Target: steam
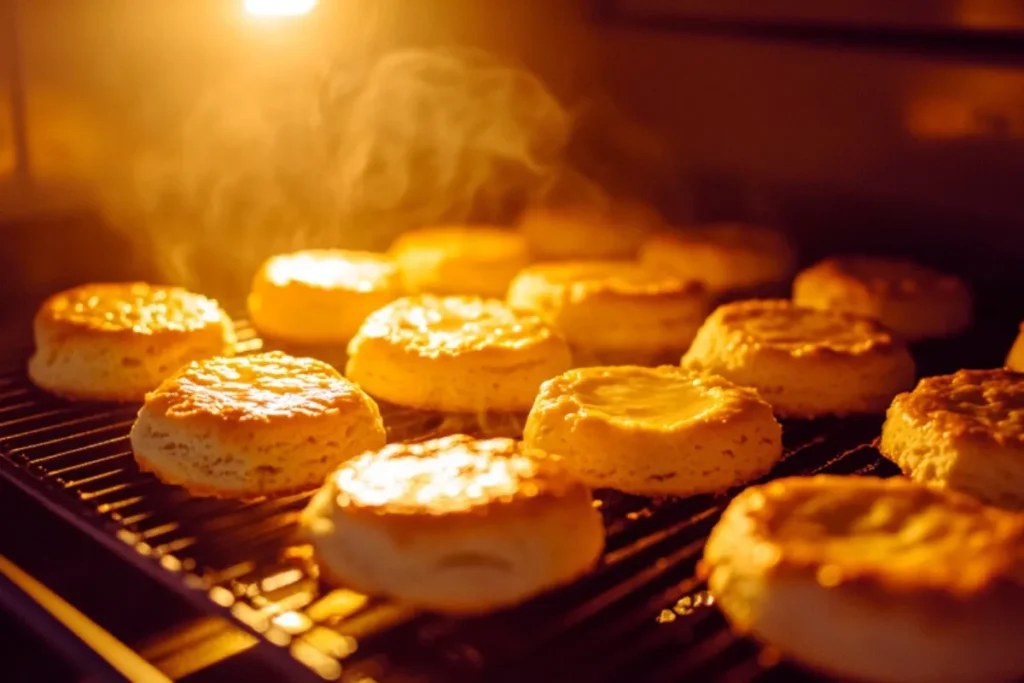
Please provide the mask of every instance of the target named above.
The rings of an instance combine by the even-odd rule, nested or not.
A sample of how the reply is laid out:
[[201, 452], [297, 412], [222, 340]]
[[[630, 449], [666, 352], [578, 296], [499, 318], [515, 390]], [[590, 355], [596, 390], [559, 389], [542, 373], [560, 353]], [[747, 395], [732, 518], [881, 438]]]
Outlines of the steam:
[[126, 184], [106, 202], [116, 222], [145, 232], [165, 278], [221, 296], [240, 296], [260, 261], [276, 252], [309, 247], [384, 248], [403, 229], [448, 222], [509, 222], [523, 203], [544, 193], [558, 175], [572, 126], [570, 113], [536, 77], [487, 55], [470, 51], [418, 50], [393, 53], [368, 66], [351, 64], [220, 84], [200, 101], [170, 143], [138, 159]]
[[[333, 63], [319, 69], [284, 69], [240, 79], [237, 74], [208, 91], [164, 144], [138, 156], [124, 182], [112, 183], [105, 204], [110, 221], [145, 237], [164, 278], [233, 302], [241, 301], [259, 264], [273, 253], [304, 248], [383, 249], [403, 230], [434, 224], [477, 222], [508, 224], [527, 202], [604, 202], [615, 177], [648, 180], [638, 167], [664, 174], [663, 146], [626, 127], [613, 107], [591, 108], [578, 118], [534, 75], [482, 52], [463, 50], [402, 50], [370, 62]], [[640, 150], [642, 158], [623, 164], [623, 157]], [[572, 154], [584, 159], [584, 165], [570, 163]]]

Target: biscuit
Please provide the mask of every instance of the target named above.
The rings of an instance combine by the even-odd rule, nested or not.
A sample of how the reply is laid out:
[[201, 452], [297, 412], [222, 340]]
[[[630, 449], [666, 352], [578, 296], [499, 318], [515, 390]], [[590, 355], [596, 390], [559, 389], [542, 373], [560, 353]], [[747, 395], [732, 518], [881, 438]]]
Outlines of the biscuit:
[[755, 388], [780, 417], [799, 418], [884, 412], [895, 394], [912, 386], [914, 378], [914, 362], [904, 343], [874, 320], [850, 314], [799, 307], [787, 300], [748, 300], [721, 305], [705, 322], [682, 361], [683, 367], [720, 375], [738, 384]]
[[796, 267], [796, 254], [788, 239], [780, 232], [760, 226], [724, 223], [664, 232], [651, 236], [640, 249], [640, 261], [650, 266], [662, 268], [683, 279], [701, 281], [714, 296], [789, 282]]
[[71, 399], [109, 401], [141, 401], [145, 394], [181, 367], [202, 358], [233, 353], [236, 336], [230, 319], [214, 300], [179, 288], [137, 283], [104, 283], [83, 285], [51, 296], [42, 305], [34, 319], [35, 352], [28, 364], [28, 374], [33, 383], [46, 391]]
[[411, 293], [428, 293], [440, 295], [476, 295], [486, 297], [504, 298], [510, 282], [517, 272], [529, 264], [530, 256], [525, 239], [515, 231], [487, 226], [468, 227], [440, 227], [420, 229], [403, 234], [391, 245], [390, 252], [399, 266], [405, 288]]
[[313, 359], [291, 357], [278, 351], [232, 358], [215, 358], [192, 363], [149, 393], [129, 436], [139, 468], [153, 473], [164, 482], [182, 486], [195, 495], [231, 498], [250, 498], [303, 491], [320, 485], [328, 474], [347, 459], [385, 444], [385, 431], [376, 403], [359, 388], [325, 363]]
[[701, 566], [713, 598], [737, 632], [750, 633], [807, 666], [843, 679], [886, 683], [974, 683], [978, 681], [1008, 681], [1024, 675], [1024, 648], [1020, 647], [1024, 623], [1024, 516], [983, 506], [965, 496], [923, 487], [907, 480], [820, 475], [813, 477], [784, 479], [747, 489], [733, 500], [710, 535]]
[[602, 204], [579, 204], [551, 207], [532, 207], [523, 213], [518, 226], [528, 243], [531, 253], [539, 260], [586, 260], [633, 259], [648, 235], [662, 228], [663, 221], [656, 211], [641, 203], [627, 200], [610, 200]]
[[711, 308], [711, 303], [702, 286], [694, 282], [685, 282], [672, 275], [631, 262], [613, 261], [572, 261], [568, 262], [537, 264], [522, 271], [509, 287], [508, 302], [513, 308], [535, 312], [565, 335], [573, 349], [577, 365], [604, 365], [625, 364], [654, 365], [665, 362], [674, 363], [690, 344], [697, 330]]
[[952, 374], [922, 379], [912, 391], [898, 395], [889, 408], [882, 432], [879, 449], [889, 459], [896, 463], [905, 474], [920, 483], [957, 490], [971, 495], [986, 503], [1009, 508], [1024, 509], [1024, 374], [1007, 369], [961, 370]]
[[908, 341], [916, 341], [953, 336], [970, 326], [972, 319], [972, 297], [966, 285], [958, 278], [904, 259], [864, 256], [843, 256], [826, 259], [801, 272], [793, 283], [793, 299], [798, 305], [828, 310], [845, 311], [874, 318]]
[[723, 491], [767, 473], [782, 456], [781, 427], [772, 414], [772, 408], [751, 389], [741, 388], [719, 377], [703, 376], [675, 367], [644, 368], [635, 366], [574, 369], [543, 384], [527, 421], [524, 436], [525, 444], [561, 456], [566, 467], [592, 488], [611, 488], [639, 495], [689, 495]]
[[1019, 372], [1024, 372], [1024, 323], [1021, 323], [1020, 330], [1016, 339], [1009, 352], [1005, 363], [1006, 367]]
[[453, 613], [476, 613], [510, 606], [583, 575], [597, 561], [604, 544], [603, 526], [586, 487], [566, 473], [554, 460], [511, 439], [474, 440], [463, 434], [411, 445], [396, 443], [348, 462], [330, 477], [302, 514], [301, 525], [312, 543], [324, 574], [365, 593], [385, 595], [430, 610]]
[[398, 266], [389, 256], [375, 253], [339, 250], [309, 250], [274, 256], [266, 261], [255, 276], [248, 299], [249, 314], [254, 327], [265, 337], [301, 345], [346, 345], [369, 314], [404, 294]]
[[350, 343], [346, 375], [376, 397], [394, 404], [426, 410], [467, 413], [527, 412], [542, 382], [568, 369], [571, 364], [571, 353], [564, 339], [536, 316], [518, 314], [497, 300], [472, 297], [441, 297], [421, 295], [399, 299], [371, 315]]

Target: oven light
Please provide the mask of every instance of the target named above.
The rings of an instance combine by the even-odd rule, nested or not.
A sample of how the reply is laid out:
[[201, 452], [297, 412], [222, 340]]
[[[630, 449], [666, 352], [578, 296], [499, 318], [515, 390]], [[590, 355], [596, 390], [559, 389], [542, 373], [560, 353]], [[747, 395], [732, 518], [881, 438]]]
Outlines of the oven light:
[[306, 14], [312, 10], [317, 4], [318, 0], [245, 0], [245, 9], [251, 15], [264, 17], [275, 16], [296, 16]]

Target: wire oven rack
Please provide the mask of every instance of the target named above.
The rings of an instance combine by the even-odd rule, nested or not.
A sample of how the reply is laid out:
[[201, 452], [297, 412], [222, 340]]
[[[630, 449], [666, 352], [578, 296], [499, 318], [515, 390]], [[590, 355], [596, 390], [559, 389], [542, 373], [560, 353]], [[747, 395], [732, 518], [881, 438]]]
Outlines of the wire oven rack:
[[[209, 612], [222, 614], [263, 639], [258, 648], [287, 680], [398, 681], [679, 681], [811, 680], [811, 676], [776, 660], [750, 641], [732, 634], [693, 572], [707, 536], [729, 496], [649, 499], [602, 491], [596, 493], [607, 530], [607, 548], [598, 569], [577, 583], [493, 616], [456, 619], [418, 612], [405, 606], [320, 583], [308, 548], [295, 535], [295, 520], [310, 494], [243, 502], [195, 498], [136, 469], [127, 437], [138, 405], [69, 403], [37, 391], [25, 377], [23, 357], [0, 367], [0, 473], [122, 557]], [[877, 417], [784, 422], [785, 457], [768, 478], [820, 472], [887, 476], [897, 471], [871, 446], [881, 424]], [[385, 413], [391, 439], [408, 438], [424, 427], [401, 413]], [[262, 344], [249, 327], [239, 323], [240, 352], [256, 351]]]

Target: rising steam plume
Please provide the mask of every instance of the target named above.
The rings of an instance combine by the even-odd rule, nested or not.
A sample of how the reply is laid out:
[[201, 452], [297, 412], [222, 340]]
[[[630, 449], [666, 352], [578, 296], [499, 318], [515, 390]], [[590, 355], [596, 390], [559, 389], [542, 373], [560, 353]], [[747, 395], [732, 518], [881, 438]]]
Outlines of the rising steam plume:
[[201, 100], [171, 143], [140, 158], [117, 194], [106, 202], [116, 223], [144, 230], [166, 279], [230, 299], [243, 294], [258, 263], [273, 253], [306, 247], [384, 248], [401, 230], [446, 222], [510, 222], [525, 203], [554, 197], [595, 202], [605, 199], [601, 184], [566, 162], [576, 121], [572, 113], [534, 75], [480, 52], [446, 49], [397, 51], [366, 65], [344, 65], [220, 84]]

